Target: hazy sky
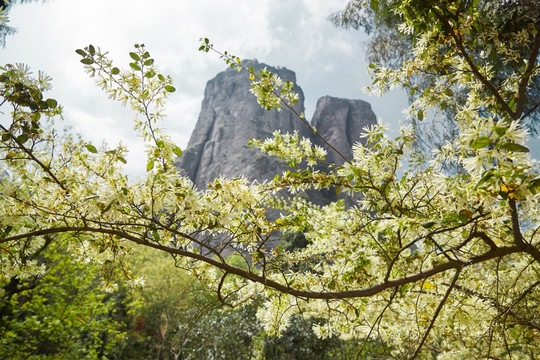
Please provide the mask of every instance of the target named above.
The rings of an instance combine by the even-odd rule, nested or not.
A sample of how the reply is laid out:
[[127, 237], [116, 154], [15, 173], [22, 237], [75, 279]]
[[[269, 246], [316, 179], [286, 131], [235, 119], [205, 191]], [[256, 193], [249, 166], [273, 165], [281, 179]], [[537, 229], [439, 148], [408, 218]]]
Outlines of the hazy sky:
[[0, 50], [0, 63], [25, 63], [35, 71], [43, 70], [53, 77], [53, 89], [50, 95], [63, 105], [65, 122], [85, 138], [97, 145], [105, 141], [110, 144], [125, 143], [130, 149], [127, 172], [140, 175], [145, 167], [144, 150], [131, 129], [132, 113], [107, 97], [86, 74], [74, 50], [92, 44], [108, 51], [118, 67], [126, 67], [130, 59], [128, 55], [134, 43], [144, 43], [162, 72], [172, 76], [177, 91], [170, 96], [165, 127], [180, 147], [185, 148], [198, 116], [206, 82], [227, 67], [215, 54], [198, 52], [200, 37], [209, 37], [217, 48], [228, 51], [244, 59], [255, 58], [270, 65], [286, 67], [296, 72], [297, 82], [302, 88], [306, 97], [306, 116], [311, 119], [317, 99], [325, 95], [366, 100], [371, 103], [377, 116], [397, 129], [407, 103], [404, 94], [396, 91], [382, 98], [369, 97], [360, 89], [370, 83], [363, 48], [364, 35], [360, 32], [337, 29], [327, 20], [329, 15], [345, 6], [347, 0], [205, 0], [189, 1], [155, 0], [151, 1], [135, 0], [48, 0], [13, 6], [10, 14], [11, 26], [17, 28], [17, 33], [7, 38], [7, 47]]

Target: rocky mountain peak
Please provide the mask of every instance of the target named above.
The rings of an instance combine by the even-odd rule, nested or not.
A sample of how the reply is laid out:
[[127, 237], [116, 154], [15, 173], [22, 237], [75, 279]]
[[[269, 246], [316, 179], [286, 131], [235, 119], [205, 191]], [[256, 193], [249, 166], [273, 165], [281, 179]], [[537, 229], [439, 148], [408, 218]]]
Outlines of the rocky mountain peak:
[[[322, 144], [299, 119], [289, 109], [267, 111], [262, 109], [254, 96], [250, 92], [250, 81], [244, 72], [238, 72], [233, 69], [228, 69], [217, 75], [207, 83], [199, 117], [184, 154], [176, 161], [177, 168], [191, 179], [199, 189], [205, 189], [208, 183], [218, 176], [231, 177], [243, 175], [251, 180], [264, 181], [283, 171], [285, 167], [278, 160], [261, 153], [258, 149], [251, 148], [246, 145], [250, 138], [264, 139], [270, 137], [275, 130], [279, 129], [283, 132], [298, 131], [301, 136], [308, 137], [316, 144]], [[376, 119], [369, 103], [361, 100], [351, 100], [326, 96], [319, 99], [312, 123], [320, 134], [348, 158], [351, 158], [351, 146], [359, 140], [363, 127], [375, 123]], [[296, 77], [294, 72], [285, 68], [268, 66], [255, 60], [247, 60], [242, 63], [246, 67], [253, 67], [256, 72], [266, 67], [282, 79], [296, 83]], [[295, 85], [295, 90], [300, 96], [295, 108], [298, 113], [304, 112], [304, 96], [301, 88]], [[337, 163], [342, 163], [341, 158], [329, 149], [327, 160]]]
[[[355, 100], [324, 96], [318, 100], [315, 112], [311, 123], [324, 138], [342, 154], [348, 159], [352, 159], [352, 146], [361, 139], [360, 135], [364, 132], [363, 128], [376, 123], [376, 117], [371, 108], [371, 106], [368, 102], [361, 100]], [[345, 161], [335, 152], [328, 149], [327, 161], [332, 163], [341, 164]]]

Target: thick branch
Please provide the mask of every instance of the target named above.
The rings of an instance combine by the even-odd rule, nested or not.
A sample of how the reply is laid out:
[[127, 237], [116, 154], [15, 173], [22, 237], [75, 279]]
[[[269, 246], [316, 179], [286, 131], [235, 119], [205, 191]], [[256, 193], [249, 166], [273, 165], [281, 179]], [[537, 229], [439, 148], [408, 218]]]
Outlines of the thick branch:
[[514, 198], [509, 198], [508, 201], [511, 211], [512, 229], [513, 233], [514, 243], [518, 246], [525, 252], [532, 256], [537, 262], [540, 262], [540, 250], [533, 245], [525, 242], [522, 235], [519, 222], [519, 218], [516, 201]]
[[516, 201], [514, 198], [509, 197], [508, 201], [511, 211], [512, 230], [513, 234], [514, 242], [516, 245], [523, 246], [524, 244], [523, 237], [521, 233], [517, 208]]
[[28, 237], [59, 233], [74, 233], [83, 232], [115, 235], [137, 244], [157, 249], [172, 254], [180, 255], [204, 262], [232, 274], [237, 275], [250, 281], [262, 284], [283, 293], [302, 298], [323, 299], [329, 300], [350, 298], [369, 297], [377, 294], [385, 290], [395, 288], [407, 284], [417, 282], [443, 272], [453, 269], [458, 269], [515, 253], [525, 252], [522, 246], [501, 247], [469, 259], [468, 261], [454, 260], [443, 263], [428, 269], [399, 278], [382, 282], [367, 288], [355, 290], [332, 292], [324, 292], [296, 289], [254, 273], [212, 258], [177, 248], [171, 248], [158, 243], [150, 242], [143, 237], [138, 237], [123, 231], [110, 228], [96, 228], [88, 226], [78, 227], [60, 227], [40, 230], [1, 239], [0, 244]]

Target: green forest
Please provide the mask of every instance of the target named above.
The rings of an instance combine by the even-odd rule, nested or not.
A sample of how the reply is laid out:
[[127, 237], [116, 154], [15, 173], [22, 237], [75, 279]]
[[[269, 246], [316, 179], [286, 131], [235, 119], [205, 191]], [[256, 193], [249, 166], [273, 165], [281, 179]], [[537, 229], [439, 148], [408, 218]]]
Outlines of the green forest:
[[[352, 149], [352, 158], [342, 154], [293, 107], [299, 98], [292, 83], [265, 69], [259, 71], [243, 66], [242, 59], [203, 36], [197, 49], [244, 75], [251, 83], [251, 94], [264, 110], [290, 112], [328, 147], [324, 148], [295, 133], [274, 132], [269, 139], [251, 139], [249, 146], [284, 162], [283, 171], [266, 182], [251, 182], [244, 178], [217, 178], [205, 188], [198, 188], [173, 165], [185, 153], [166, 131], [167, 100], [178, 88], [151, 55], [152, 44], [134, 44], [127, 64], [118, 64], [97, 43], [74, 49], [81, 66], [105, 94], [133, 111], [133, 130], [145, 145], [145, 176], [133, 181], [125, 172], [127, 149], [96, 144], [56, 125], [62, 116], [62, 100], [48, 97], [53, 79], [22, 64], [0, 64], [0, 359], [540, 359], [540, 164], [531, 156], [527, 139], [540, 131], [540, 3], [534, 0], [349, 0], [341, 11], [328, 15], [331, 23], [343, 31], [358, 30], [370, 35], [366, 50], [371, 80], [368, 92], [381, 95], [393, 88], [405, 89], [409, 98], [408, 116], [397, 137], [391, 137], [385, 124], [370, 125]], [[6, 47], [13, 31], [8, 22], [13, 3], [0, 2], [0, 38]], [[310, 202], [305, 192], [330, 191], [347, 197], [324, 206]], [[434, 117], [442, 119], [436, 135], [421, 124]], [[328, 151], [336, 151], [344, 163], [335, 165], [325, 161]], [[266, 246], [277, 236], [278, 247]]]

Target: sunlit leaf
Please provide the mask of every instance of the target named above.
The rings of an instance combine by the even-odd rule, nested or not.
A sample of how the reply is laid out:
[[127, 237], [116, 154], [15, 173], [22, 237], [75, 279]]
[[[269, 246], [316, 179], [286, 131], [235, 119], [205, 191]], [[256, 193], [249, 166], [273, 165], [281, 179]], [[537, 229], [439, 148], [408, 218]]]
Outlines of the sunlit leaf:
[[90, 144], [86, 144], [85, 146], [88, 151], [92, 153], [97, 153], [97, 149], [95, 148], [96, 147]]
[[138, 54], [134, 52], [130, 52], [129, 55], [133, 60], [138, 61], [140, 60], [140, 58]]
[[491, 140], [489, 137], [485, 136], [481, 136], [472, 141], [470, 145], [473, 149], [480, 149], [486, 147], [491, 144]]
[[516, 143], [506, 142], [502, 144], [501, 148], [511, 152], [522, 152], [526, 153], [530, 152], [530, 149], [522, 145]]

